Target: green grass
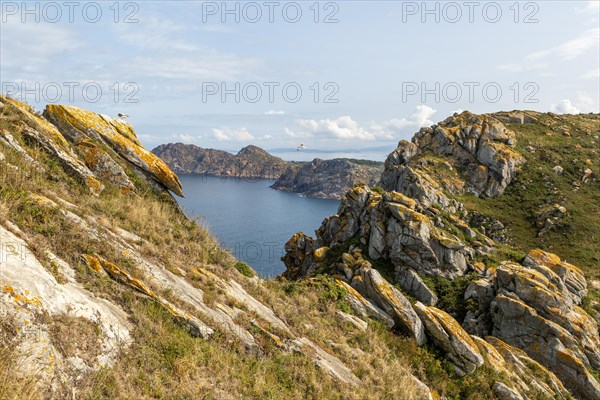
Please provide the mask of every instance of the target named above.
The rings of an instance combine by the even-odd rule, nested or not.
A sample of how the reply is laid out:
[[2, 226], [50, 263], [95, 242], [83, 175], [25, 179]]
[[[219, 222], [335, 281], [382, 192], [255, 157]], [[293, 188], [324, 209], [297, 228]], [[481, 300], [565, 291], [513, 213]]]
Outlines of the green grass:
[[234, 265], [235, 269], [243, 275], [250, 278], [254, 277], [256, 275], [254, 271], [247, 263], [240, 261], [239, 261]]

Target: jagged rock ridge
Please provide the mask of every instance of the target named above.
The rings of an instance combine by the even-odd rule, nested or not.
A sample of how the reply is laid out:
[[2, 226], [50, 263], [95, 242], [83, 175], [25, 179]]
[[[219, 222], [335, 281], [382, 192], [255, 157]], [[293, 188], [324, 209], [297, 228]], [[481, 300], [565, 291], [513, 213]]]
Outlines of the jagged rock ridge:
[[[495, 235], [503, 240], [497, 241], [485, 235], [482, 225], [469, 225], [486, 219], [478, 214], [471, 218], [470, 211], [455, 197], [467, 194], [491, 198], [502, 196], [525, 163], [525, 157], [516, 150], [518, 136], [501, 121], [522, 124], [536, 124], [540, 115], [535, 113], [501, 113], [490, 115], [475, 115], [464, 111], [414, 135], [413, 142], [401, 141], [386, 161], [380, 184], [386, 191], [373, 190], [366, 186], [355, 187], [343, 197], [337, 214], [325, 219], [313, 238], [300, 232], [293, 236], [286, 245], [284, 277], [294, 280], [324, 272], [335, 275], [341, 287], [349, 287], [347, 300], [358, 315], [384, 321], [389, 318], [394, 322], [387, 327], [423, 343], [423, 338], [408, 328], [399, 315], [412, 315], [410, 326], [423, 325], [427, 339], [444, 352], [458, 374], [470, 374], [485, 364], [512, 377], [512, 382], [495, 382], [493, 391], [498, 398], [567, 398], [570, 394], [583, 399], [600, 399], [600, 385], [593, 371], [598, 371], [598, 322], [579, 306], [587, 293], [587, 283], [581, 270], [550, 253], [537, 249], [529, 251], [525, 259], [503, 261], [498, 266], [481, 260], [494, 260], [506, 240], [506, 235]], [[470, 283], [464, 292], [466, 314], [448, 313], [435, 306], [440, 300], [433, 289], [433, 283], [442, 279], [450, 281], [464, 279], [468, 273]], [[365, 271], [373, 271], [376, 264], [386, 275], [374, 281], [365, 277]], [[408, 302], [405, 295], [410, 295], [417, 302]], [[502, 224], [492, 221], [488, 226]]]
[[174, 143], [176, 144], [163, 144], [151, 151], [165, 161], [175, 171], [179, 173], [202, 174], [217, 176], [270, 179], [276, 179], [287, 169], [288, 163], [280, 158], [274, 156], [259, 147], [251, 145], [243, 148], [235, 155], [222, 150], [206, 149], [190, 144]]

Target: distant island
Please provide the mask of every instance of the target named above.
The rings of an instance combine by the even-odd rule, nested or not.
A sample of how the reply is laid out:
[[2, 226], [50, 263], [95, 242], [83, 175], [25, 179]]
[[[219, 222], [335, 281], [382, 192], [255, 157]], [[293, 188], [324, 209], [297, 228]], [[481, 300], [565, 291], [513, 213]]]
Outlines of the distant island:
[[259, 147], [252, 145], [242, 148], [236, 155], [222, 150], [208, 149], [189, 144], [177, 143], [170, 143], [158, 146], [152, 152], [166, 162], [173, 171], [180, 173], [276, 180], [271, 187], [276, 190], [293, 192], [312, 197], [340, 199], [350, 188], [357, 184], [364, 184], [373, 185], [377, 183], [384, 168], [383, 162], [341, 158], [329, 160], [315, 159], [310, 162], [289, 162], [271, 154]]

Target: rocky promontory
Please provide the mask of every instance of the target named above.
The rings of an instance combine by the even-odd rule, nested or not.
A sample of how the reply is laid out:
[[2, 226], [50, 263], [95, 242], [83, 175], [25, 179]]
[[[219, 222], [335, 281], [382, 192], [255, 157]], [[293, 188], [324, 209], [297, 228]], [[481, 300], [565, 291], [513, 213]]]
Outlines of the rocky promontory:
[[344, 159], [323, 160], [314, 158], [313, 162], [290, 166], [275, 182], [271, 187], [273, 189], [300, 193], [307, 196], [326, 198], [341, 198], [345, 192], [358, 183], [373, 185], [377, 183], [383, 170], [383, 163], [371, 161]]
[[331, 198], [340, 199], [345, 192], [357, 184], [374, 184], [378, 182], [383, 168], [383, 163], [373, 161], [349, 159], [339, 159], [327, 160], [315, 159], [311, 162], [288, 162], [270, 154], [262, 148], [252, 145], [242, 148], [236, 155], [222, 150], [206, 149], [190, 144], [175, 143], [161, 145], [151, 151], [166, 162], [176, 173], [199, 174], [214, 176], [265, 179], [276, 180], [271, 189], [294, 192], [308, 197]]

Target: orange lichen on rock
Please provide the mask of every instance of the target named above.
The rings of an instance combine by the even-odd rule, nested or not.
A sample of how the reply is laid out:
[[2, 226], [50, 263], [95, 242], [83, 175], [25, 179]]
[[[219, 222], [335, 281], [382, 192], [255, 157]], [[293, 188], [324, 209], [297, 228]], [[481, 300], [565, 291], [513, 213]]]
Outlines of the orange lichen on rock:
[[8, 285], [2, 289], [2, 293], [10, 295], [15, 303], [23, 305], [31, 305], [37, 307], [41, 307], [41, 297], [37, 296], [29, 298], [25, 293], [22, 294], [18, 293], [12, 286]]
[[44, 134], [46, 137], [67, 152], [71, 151], [69, 143], [67, 141], [54, 125], [50, 124], [46, 119], [38, 115], [32, 107], [20, 101], [0, 96], [0, 100], [17, 108], [21, 115], [26, 120], [32, 121], [37, 125], [36, 128], [42, 128], [40, 133]]
[[183, 196], [182, 186], [176, 174], [172, 172], [165, 162], [152, 153], [141, 146], [134, 135], [133, 130], [130, 126], [126, 127], [125, 122], [116, 122], [109, 117], [74, 107], [61, 105], [49, 105], [46, 109], [46, 113], [60, 125], [68, 126], [86, 134], [90, 137], [96, 139], [101, 138], [106, 142], [123, 158], [147, 172], [160, 183], [179, 196]]
[[[134, 277], [128, 272], [123, 268], [102, 258], [103, 257], [97, 256], [84, 256], [84, 258], [91, 257], [90, 260], [95, 258], [98, 262], [102, 268], [110, 277], [131, 287], [152, 298], [157, 298], [156, 294], [150, 289], [140, 280]], [[95, 263], [94, 261], [91, 262]]]
[[139, 146], [142, 146], [134, 130], [132, 125], [125, 121], [121, 119], [117, 119], [104, 115], [100, 116], [108, 123], [114, 127], [116, 131], [130, 140]]
[[88, 267], [94, 271], [98, 273], [102, 272], [103, 270], [102, 266], [99, 260], [95, 257], [91, 255], [83, 255], [83, 257]]

